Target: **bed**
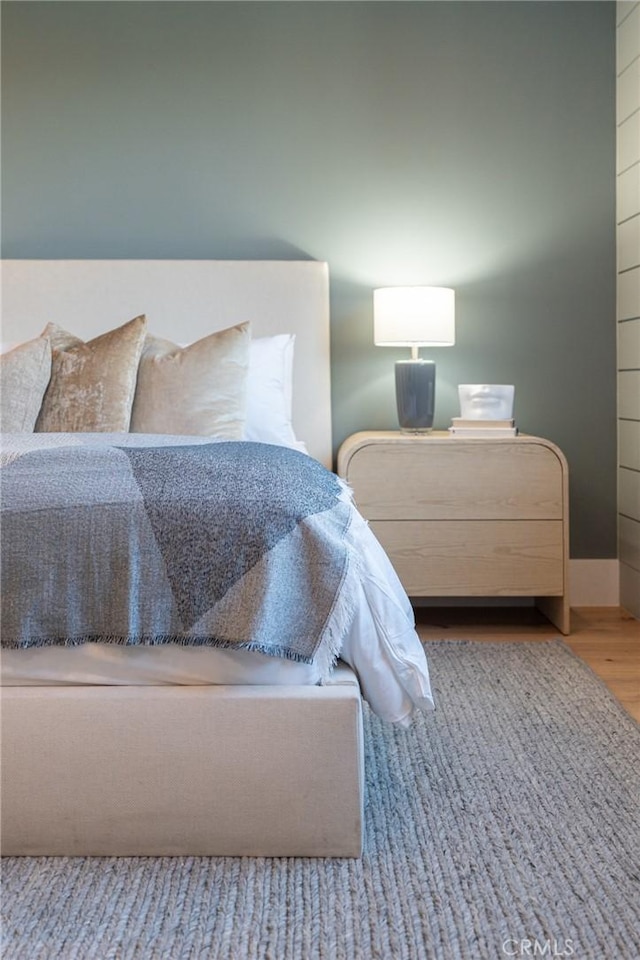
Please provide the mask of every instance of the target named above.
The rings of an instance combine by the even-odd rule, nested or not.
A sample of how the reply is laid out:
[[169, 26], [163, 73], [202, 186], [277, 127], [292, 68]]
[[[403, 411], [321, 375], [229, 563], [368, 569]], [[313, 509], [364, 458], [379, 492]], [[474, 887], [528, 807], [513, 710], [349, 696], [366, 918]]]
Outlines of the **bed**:
[[[363, 840], [362, 696], [387, 721], [408, 725], [414, 711], [432, 709], [427, 664], [413, 628], [411, 609], [389, 563], [350, 501], [349, 491], [326, 468], [331, 468], [328, 273], [326, 264], [311, 262], [209, 261], [2, 261], [2, 348], [39, 343], [47, 322], [93, 343], [118, 323], [140, 346], [129, 431], [102, 420], [95, 426], [62, 431], [57, 416], [67, 401], [46, 392], [36, 422], [2, 436], [3, 537], [1, 842], [3, 855], [103, 855], [360, 856]], [[220, 369], [221, 435], [210, 432], [196, 362], [173, 381], [174, 358], [208, 364], [211, 355], [185, 345], [205, 343], [218, 351], [223, 340], [224, 363], [248, 366], [247, 411], [240, 436], [229, 399], [238, 378]], [[127, 562], [129, 606], [142, 623], [132, 644], [131, 610], [120, 624], [122, 580], [114, 574], [111, 543], [120, 525], [135, 542], [136, 563]], [[206, 601], [191, 556], [205, 553], [213, 535], [231, 586]], [[255, 541], [244, 531], [238, 536], [234, 517], [256, 501], [255, 551], [232, 549]], [[81, 563], [62, 517], [85, 517], [79, 527], [92, 543]], [[281, 502], [297, 501], [295, 524], [287, 517], [276, 537], [274, 497], [282, 484]], [[187, 380], [194, 393], [193, 421], [173, 417]], [[188, 549], [173, 542], [176, 514], [192, 518]], [[302, 555], [315, 557], [313, 589], [297, 578]], [[170, 475], [177, 499], [168, 518], [159, 509]], [[261, 382], [271, 350], [283, 382]], [[18, 373], [3, 365], [3, 407]], [[71, 414], [92, 402], [85, 385], [75, 397]], [[248, 595], [264, 598], [259, 615], [247, 612]], [[77, 617], [80, 625], [58, 630], [57, 617]], [[237, 498], [233, 516], [226, 513], [225, 487]], [[83, 491], [73, 509], [66, 502], [70, 489]], [[91, 594], [97, 582], [105, 586], [99, 604]], [[126, 501], [126, 518], [114, 510]]]

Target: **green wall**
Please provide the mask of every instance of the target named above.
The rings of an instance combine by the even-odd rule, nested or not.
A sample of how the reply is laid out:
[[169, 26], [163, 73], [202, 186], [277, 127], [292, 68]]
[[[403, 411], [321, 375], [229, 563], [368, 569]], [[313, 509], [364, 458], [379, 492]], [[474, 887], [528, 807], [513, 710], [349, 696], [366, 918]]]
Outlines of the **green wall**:
[[396, 427], [392, 362], [409, 352], [373, 347], [371, 290], [376, 286], [420, 283], [453, 286], [457, 292], [457, 345], [432, 353], [438, 365], [436, 426], [444, 428], [456, 412], [458, 382], [503, 382], [516, 384], [516, 418], [522, 430], [548, 437], [564, 449], [571, 467], [572, 557], [616, 556], [615, 422], [614, 3], [604, 2], [307, 2], [4, 2], [2, 10], [2, 255], [21, 258], [308, 258], [328, 260], [332, 279], [333, 414], [335, 447], [355, 429]]

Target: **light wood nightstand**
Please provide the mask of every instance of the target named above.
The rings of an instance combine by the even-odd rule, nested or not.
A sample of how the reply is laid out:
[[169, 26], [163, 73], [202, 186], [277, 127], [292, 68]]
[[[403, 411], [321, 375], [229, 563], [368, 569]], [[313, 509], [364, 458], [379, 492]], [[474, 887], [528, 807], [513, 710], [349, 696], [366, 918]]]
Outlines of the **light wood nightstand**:
[[551, 442], [535, 437], [455, 439], [443, 431], [422, 435], [375, 431], [356, 433], [345, 440], [338, 453], [338, 472], [351, 485], [358, 507], [389, 556], [409, 597], [535, 597], [538, 608], [566, 635], [570, 629], [568, 589], [568, 465], [562, 452]]

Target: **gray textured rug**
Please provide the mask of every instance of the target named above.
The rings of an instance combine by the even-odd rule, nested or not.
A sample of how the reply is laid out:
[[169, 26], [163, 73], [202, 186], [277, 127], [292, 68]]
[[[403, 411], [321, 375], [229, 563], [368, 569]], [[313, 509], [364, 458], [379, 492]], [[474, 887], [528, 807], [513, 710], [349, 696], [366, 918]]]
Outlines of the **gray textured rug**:
[[490, 960], [507, 957], [572, 957], [578, 960], [639, 957], [640, 730], [597, 679], [561, 642], [512, 644], [440, 641], [427, 644], [439, 709], [406, 731], [389, 727], [366, 713], [368, 799], [366, 852], [362, 861], [287, 859], [8, 859], [3, 861], [2, 902], [4, 917], [2, 956], [8, 960], [156, 960], [269, 958], [273, 960], [432, 960]]

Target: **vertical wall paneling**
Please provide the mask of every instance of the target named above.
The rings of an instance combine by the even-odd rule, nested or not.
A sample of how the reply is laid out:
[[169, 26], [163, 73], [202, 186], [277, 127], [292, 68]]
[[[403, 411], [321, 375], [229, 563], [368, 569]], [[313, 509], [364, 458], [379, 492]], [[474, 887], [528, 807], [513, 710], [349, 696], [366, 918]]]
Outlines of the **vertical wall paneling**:
[[[635, 164], [618, 176], [617, 185], [617, 221], [621, 221], [623, 214], [629, 217], [635, 216], [635, 214], [640, 213], [640, 165]], [[638, 83], [640, 86], [640, 77]]]
[[620, 473], [619, 496], [619, 506], [621, 515], [627, 517], [640, 516], [640, 472], [624, 468], [621, 468]]
[[617, 292], [617, 317], [618, 321], [623, 321], [637, 318], [638, 305], [640, 304], [640, 267], [626, 271], [618, 275]]
[[629, 370], [636, 371], [640, 369], [640, 324], [635, 322], [628, 322], [619, 324], [619, 335], [618, 339], [620, 366], [621, 370]]
[[617, 160], [617, 298], [618, 438], [618, 537], [620, 568], [620, 603], [636, 616], [640, 618], [640, 3], [624, 0], [617, 3], [616, 84]]
[[625, 467], [640, 473], [640, 421], [620, 420], [619, 427], [620, 466]]
[[[637, 419], [638, 409], [638, 397], [640, 397], [640, 370], [630, 370], [627, 369], [618, 371], [618, 411], [620, 419], [633, 421]], [[619, 360], [621, 364], [625, 360]]]
[[638, 265], [638, 250], [640, 246], [640, 216], [637, 214], [618, 224], [618, 235], [617, 239], [618, 247], [618, 269], [621, 273], [628, 269], [632, 269]]
[[620, 76], [617, 91], [617, 110], [618, 122], [621, 123], [633, 114], [637, 108], [636, 104], [638, 84], [640, 86], [640, 59], [633, 60]]
[[634, 164], [636, 156], [636, 145], [638, 141], [640, 132], [640, 115], [636, 112], [621, 122], [617, 128], [617, 172], [619, 173], [627, 169]]

